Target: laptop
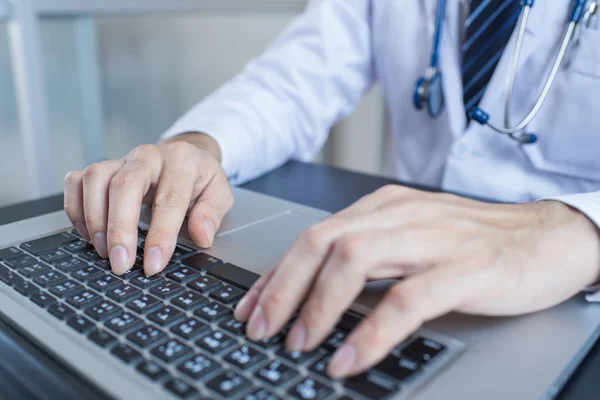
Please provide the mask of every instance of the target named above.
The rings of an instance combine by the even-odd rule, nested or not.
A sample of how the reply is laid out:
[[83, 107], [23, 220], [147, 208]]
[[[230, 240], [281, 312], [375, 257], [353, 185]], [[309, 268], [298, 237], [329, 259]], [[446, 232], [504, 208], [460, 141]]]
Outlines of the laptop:
[[451, 314], [430, 322], [402, 342], [378, 365], [357, 377], [333, 381], [325, 373], [328, 360], [350, 330], [369, 312], [392, 282], [388, 281], [372, 282], [317, 350], [310, 353], [287, 353], [283, 347], [283, 334], [255, 344], [244, 336], [245, 325], [233, 319], [233, 308], [256, 279], [275, 263], [302, 230], [328, 216], [326, 212], [241, 189], [234, 189], [235, 205], [225, 219], [212, 248], [199, 251], [183, 228], [174, 256], [164, 272], [149, 279], [142, 274], [143, 248], [150, 212], [144, 208], [139, 227], [139, 248], [136, 264], [126, 276], [112, 275], [109, 265], [71, 227], [63, 211], [0, 226], [0, 312], [63, 363], [67, 364], [100, 392], [113, 399], [235, 399], [258, 400], [291, 399], [503, 399], [552, 399], [599, 336], [600, 308], [587, 305], [581, 296], [546, 311], [514, 318], [488, 318]]

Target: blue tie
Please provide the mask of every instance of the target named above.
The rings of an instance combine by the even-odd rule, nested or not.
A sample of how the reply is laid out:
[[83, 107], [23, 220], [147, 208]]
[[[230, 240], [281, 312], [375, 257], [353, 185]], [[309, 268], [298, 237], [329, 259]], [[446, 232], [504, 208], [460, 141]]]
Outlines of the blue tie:
[[466, 40], [462, 48], [463, 56], [463, 96], [466, 114], [480, 103], [481, 99], [516, 25], [521, 9], [520, 0], [472, 0], [468, 19], [465, 24], [466, 32]]

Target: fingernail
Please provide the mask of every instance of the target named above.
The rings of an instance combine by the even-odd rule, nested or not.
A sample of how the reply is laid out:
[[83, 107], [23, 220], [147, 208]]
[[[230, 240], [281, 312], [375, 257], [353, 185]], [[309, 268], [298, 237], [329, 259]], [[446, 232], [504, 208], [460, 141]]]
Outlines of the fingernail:
[[119, 245], [112, 248], [110, 255], [110, 263], [112, 267], [113, 272], [118, 275], [121, 275], [128, 271], [131, 266], [129, 264], [129, 258], [127, 250], [123, 245]]
[[162, 267], [162, 252], [160, 248], [156, 247], [153, 247], [144, 253], [144, 269], [147, 276], [151, 276], [158, 273]]
[[288, 334], [286, 344], [287, 352], [302, 351], [305, 343], [306, 333], [306, 329], [304, 323], [299, 319], [293, 326]]
[[75, 223], [75, 225], [76, 230], [82, 235], [82, 236], [86, 241], [90, 241], [91, 240], [90, 237], [86, 224], [82, 222]]
[[210, 220], [204, 219], [202, 223], [203, 229], [208, 239], [208, 247], [212, 246], [213, 240], [214, 240], [215, 230], [214, 226]]
[[255, 290], [251, 289], [240, 301], [236, 307], [234, 315], [237, 320], [244, 322], [248, 320], [252, 311], [256, 304], [258, 297]]
[[247, 335], [250, 339], [254, 341], [258, 341], [263, 339], [266, 333], [267, 328], [267, 324], [265, 318], [264, 313], [261, 306], [257, 305], [254, 310], [252, 314], [248, 323], [247, 330]]
[[349, 372], [353, 365], [356, 357], [356, 352], [354, 348], [351, 344], [346, 343], [340, 347], [334, 355], [329, 365], [328, 370], [329, 375], [334, 378], [338, 378], [343, 376]]
[[95, 248], [99, 255], [103, 258], [107, 258], [108, 256], [107, 241], [106, 236], [103, 232], [99, 232], [94, 235], [93, 243]]

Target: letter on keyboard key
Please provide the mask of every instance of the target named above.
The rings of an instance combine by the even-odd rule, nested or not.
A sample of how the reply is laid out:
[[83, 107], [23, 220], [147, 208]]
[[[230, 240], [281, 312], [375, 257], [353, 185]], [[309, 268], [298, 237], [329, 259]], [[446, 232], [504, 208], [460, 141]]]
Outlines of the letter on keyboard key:
[[139, 314], [145, 314], [149, 312], [153, 311], [160, 307], [163, 303], [158, 299], [153, 296], [149, 295], [144, 295], [139, 298], [130, 301], [125, 305], [130, 309]]
[[197, 278], [201, 275], [196, 271], [188, 267], [180, 267], [167, 274], [167, 277], [176, 281], [180, 283], [185, 283]]
[[128, 345], [121, 343], [114, 347], [110, 352], [119, 358], [127, 364], [133, 364], [138, 361], [142, 359], [141, 354]]
[[206, 332], [210, 329], [208, 325], [194, 318], [189, 318], [174, 325], [171, 329], [172, 332], [183, 338], [187, 340], [191, 340], [202, 334]]
[[46, 270], [47, 271], [37, 275], [33, 280], [37, 284], [43, 287], [47, 287], [56, 283], [61, 282], [67, 279], [65, 275], [57, 271]]
[[48, 263], [53, 264], [63, 261], [71, 257], [71, 254], [61, 249], [53, 249], [40, 253], [39, 256], [42, 260]]
[[98, 268], [91, 266], [85, 266], [74, 271], [69, 275], [75, 279], [81, 282], [87, 282], [104, 276], [106, 274]]
[[208, 304], [204, 305], [199, 308], [195, 310], [194, 315], [195, 315], [207, 321], [215, 321], [224, 316], [232, 314], [232, 310], [221, 304], [215, 302], [211, 302]]
[[85, 313], [92, 318], [98, 321], [104, 321], [119, 313], [122, 309], [112, 302], [108, 300], [104, 300], [99, 304], [94, 305], [86, 309]]
[[4, 260], [24, 254], [23, 251], [14, 246], [12, 247], [11, 247], [0, 250], [0, 261]]
[[146, 360], [138, 365], [136, 368], [138, 371], [145, 375], [153, 381], [158, 381], [162, 379], [168, 375], [168, 372], [157, 363], [150, 360]]
[[182, 265], [183, 264], [192, 268], [198, 271], [202, 271], [216, 264], [220, 264], [222, 261], [219, 259], [208, 255], [204, 253], [200, 253], [191, 256], [182, 261]]
[[122, 282], [121, 280], [113, 275], [107, 275], [93, 280], [88, 283], [90, 287], [101, 292], [105, 292], [121, 284]]
[[101, 296], [96, 293], [90, 290], [86, 290], [80, 293], [75, 294], [67, 298], [67, 303], [74, 307], [78, 309], [82, 309], [102, 302], [103, 300]]
[[294, 379], [298, 376], [298, 372], [291, 368], [287, 366], [280, 360], [274, 360], [255, 372], [255, 376], [273, 386], [278, 387], [279, 385], [283, 385], [290, 381]]
[[304, 352], [296, 351], [291, 352], [287, 352], [285, 348], [281, 348], [276, 354], [296, 364], [300, 364], [304, 362], [309, 359], [312, 359], [317, 353], [317, 351]]
[[263, 361], [267, 358], [265, 355], [251, 347], [244, 345], [235, 349], [224, 357], [224, 360], [233, 365], [238, 367], [243, 370], [250, 367], [252, 365], [256, 365]]
[[140, 275], [133, 277], [129, 282], [133, 285], [138, 287], [144, 289], [150, 288], [162, 282], [162, 278], [161, 277], [156, 275], [149, 277], [148, 277], [144, 275]]
[[311, 378], [306, 378], [292, 386], [288, 391], [290, 395], [297, 399], [304, 400], [319, 400], [324, 399], [328, 397], [333, 393], [333, 389]]
[[395, 355], [390, 355], [373, 368], [378, 371], [395, 379], [404, 381], [410, 379], [419, 372], [421, 365], [418, 363], [403, 356], [399, 357]]
[[163, 306], [163, 307], [152, 313], [147, 316], [152, 321], [162, 326], [168, 326], [182, 320], [185, 316], [182, 312], [170, 306]]
[[73, 328], [77, 331], [81, 333], [87, 333], [91, 331], [95, 328], [95, 324], [88, 319], [82, 316], [74, 315], [76, 316], [71, 317], [67, 322], [68, 325]]
[[367, 372], [344, 381], [344, 386], [355, 392], [356, 392], [370, 399], [382, 399], [386, 398], [393, 393], [399, 390], [397, 384], [387, 378], [375, 374], [371, 372]]
[[227, 285], [228, 286], [223, 286], [210, 292], [210, 297], [226, 304], [231, 304], [240, 299], [241, 299], [245, 292], [235, 287]]
[[183, 399], [190, 399], [195, 398], [200, 393], [190, 385], [184, 381], [177, 378], [173, 378], [165, 383], [164, 387], [171, 392], [176, 396]]
[[127, 337], [131, 342], [142, 348], [146, 348], [155, 345], [168, 339], [167, 334], [160, 330], [150, 325], [146, 325], [139, 329], [134, 332], [130, 333]]
[[171, 281], [164, 280], [156, 286], [151, 289], [150, 293], [158, 297], [163, 299], [167, 299], [176, 295], [184, 291], [184, 287], [175, 282]]
[[105, 324], [106, 327], [119, 334], [123, 334], [137, 329], [143, 325], [143, 321], [128, 312], [121, 312], [121, 313], [109, 319]]
[[[37, 263], [25, 266], [19, 269], [18, 272], [22, 275], [29, 278], [51, 271], [50, 266], [42, 262], [37, 262]], [[53, 271], [52, 272], [56, 273], [58, 272]], [[42, 283], [37, 283], [40, 284]]]
[[101, 347], [106, 348], [117, 342], [116, 337], [104, 330], [100, 329], [93, 330], [88, 336], [89, 339]]
[[46, 293], [43, 292], [39, 292], [41, 293], [33, 294], [30, 298], [30, 300], [36, 304], [41, 307], [46, 308], [57, 303], [57, 299], [52, 296]]
[[67, 258], [58, 262], [54, 264], [56, 268], [63, 272], [68, 273], [85, 266], [86, 264], [82, 261], [78, 259], [71, 257], [72, 258]]
[[247, 379], [231, 370], [225, 372], [210, 380], [207, 385], [210, 389], [222, 396], [227, 397], [232, 397], [246, 390], [252, 384]]
[[76, 254], [85, 251], [94, 249], [93, 245], [82, 240], [78, 240], [78, 241], [73, 242], [63, 245], [62, 247], [66, 250], [72, 253]]
[[56, 317], [61, 320], [64, 320], [71, 316], [76, 314], [74, 310], [68, 306], [62, 303], [58, 303], [53, 305], [48, 308], [48, 312]]
[[214, 360], [208, 357], [201, 354], [198, 354], [192, 358], [183, 362], [179, 364], [177, 368], [192, 379], [198, 380], [221, 368]]
[[112, 289], [107, 292], [107, 296], [113, 300], [117, 302], [123, 303], [135, 298], [140, 297], [143, 292], [131, 285], [126, 284], [122, 284]]
[[201, 293], [206, 293], [215, 288], [223, 284], [221, 282], [213, 278], [207, 276], [203, 276], [190, 282], [187, 286], [191, 289], [197, 291]]
[[5, 264], [10, 267], [14, 269], [20, 269], [26, 266], [31, 265], [38, 263], [38, 260], [28, 255], [24, 254], [23, 255], [17, 256], [4, 261]]
[[255, 390], [244, 396], [241, 400], [282, 400], [277, 396], [271, 392], [266, 389], [262, 388], [260, 388]]
[[238, 321], [235, 317], [231, 317], [226, 319], [219, 323], [219, 326], [225, 330], [226, 330], [237, 335], [243, 335], [245, 331], [246, 327], [246, 323]]
[[83, 287], [79, 284], [71, 280], [67, 280], [67, 281], [52, 285], [49, 288], [50, 292], [55, 295], [61, 298], [64, 298], [83, 290]]
[[187, 291], [171, 299], [171, 303], [176, 306], [185, 310], [193, 310], [197, 308], [202, 305], [209, 303], [209, 300], [204, 296], [192, 291]]
[[236, 344], [238, 342], [228, 335], [222, 332], [217, 330], [218, 331], [213, 331], [197, 340], [196, 344], [212, 354], [216, 354]]
[[175, 362], [183, 357], [190, 355], [193, 351], [192, 349], [176, 339], [172, 339], [164, 343], [159, 345], [152, 350], [151, 351], [151, 355], [152, 354], [161, 360], [167, 363]]
[[13, 286], [13, 287], [16, 291], [24, 296], [28, 297], [32, 295], [40, 293], [40, 289], [36, 286], [33, 284], [23, 280], [20, 281], [16, 282], [15, 282]]
[[427, 363], [434, 359], [438, 355], [443, 352], [446, 348], [444, 345], [433, 340], [421, 337], [419, 337], [410, 344], [402, 350], [402, 353], [412, 359], [421, 363]]

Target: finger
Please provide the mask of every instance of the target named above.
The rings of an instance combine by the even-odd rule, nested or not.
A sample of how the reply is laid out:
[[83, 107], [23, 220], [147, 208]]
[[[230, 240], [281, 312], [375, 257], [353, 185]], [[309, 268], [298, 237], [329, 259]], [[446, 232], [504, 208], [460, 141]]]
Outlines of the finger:
[[344, 343], [335, 353], [328, 368], [328, 372], [333, 378], [357, 374], [364, 371], [383, 359], [395, 345], [399, 343], [420, 327], [424, 322], [455, 309], [473, 294], [481, 283], [481, 276], [466, 276], [463, 269], [442, 265], [404, 280], [391, 288], [371, 314], [365, 318], [349, 336]]
[[177, 238], [190, 203], [200, 167], [198, 160], [194, 155], [194, 149], [190, 144], [180, 142], [169, 143], [166, 157], [157, 189], [152, 209], [152, 219], [145, 243], [144, 260], [144, 268], [146, 275], [151, 276], [161, 271], [172, 256], [177, 242]]
[[156, 185], [160, 176], [162, 161], [162, 157], [156, 146], [144, 145], [137, 148], [126, 157], [124, 166], [114, 175], [109, 184], [109, 203], [107, 237], [110, 261], [114, 272], [119, 275], [124, 273], [134, 264], [137, 248], [137, 227], [139, 220], [143, 195], [148, 191], [150, 185]]
[[107, 241], [106, 237], [108, 209], [108, 187], [111, 179], [123, 164], [123, 160], [111, 160], [90, 165], [83, 171], [83, 203], [86, 225], [94, 246], [99, 254], [103, 258], [107, 258], [108, 254]]
[[264, 273], [254, 284], [246, 294], [240, 301], [237, 305], [235, 311], [234, 315], [237, 320], [244, 322], [246, 322], [250, 316], [250, 314], [255, 307], [259, 297], [262, 291], [273, 275], [275, 268], [273, 268]]
[[338, 216], [346, 216], [374, 211], [380, 208], [385, 204], [395, 201], [415, 197], [422, 192], [409, 188], [398, 185], [385, 185], [373, 192], [362, 197], [350, 206], [337, 213]]
[[70, 221], [76, 229], [85, 240], [90, 241], [90, 236], [86, 225], [83, 204], [83, 186], [82, 181], [83, 171], [71, 171], [65, 176], [64, 185], [64, 209]]
[[188, 230], [193, 241], [199, 246], [205, 248], [211, 247], [216, 233], [220, 226], [223, 218], [233, 205], [234, 199], [228, 182], [224, 173], [215, 167], [215, 173], [204, 187], [190, 211], [188, 217]]

